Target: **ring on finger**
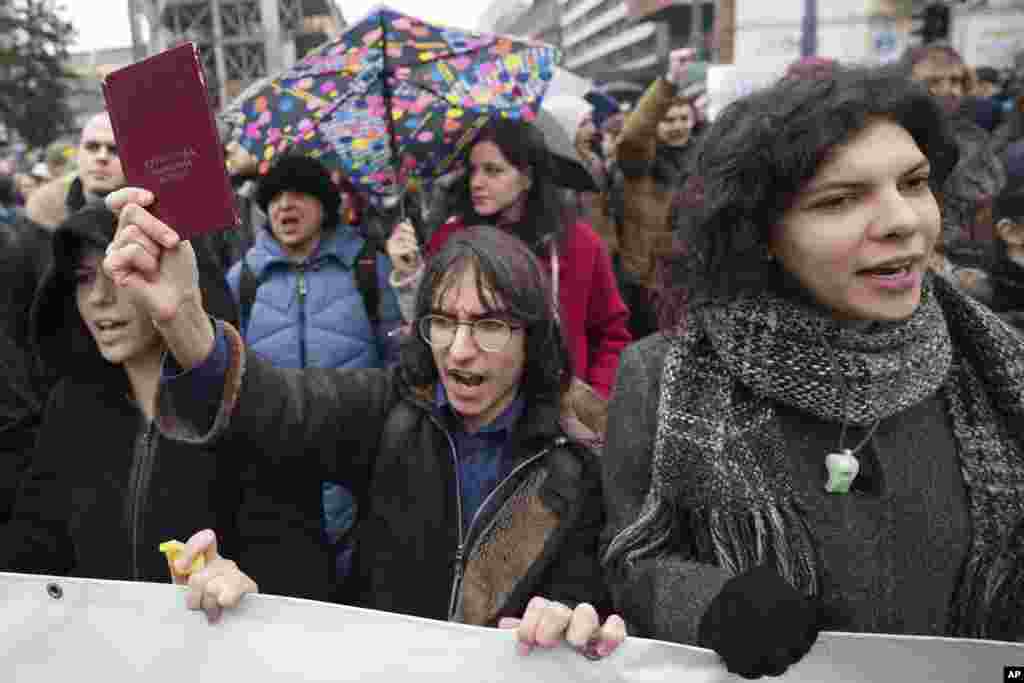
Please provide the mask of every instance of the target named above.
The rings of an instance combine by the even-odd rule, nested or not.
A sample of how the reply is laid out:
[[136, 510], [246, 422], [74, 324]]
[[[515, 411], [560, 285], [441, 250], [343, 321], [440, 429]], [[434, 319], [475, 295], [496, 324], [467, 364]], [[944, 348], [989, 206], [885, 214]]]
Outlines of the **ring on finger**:
[[203, 594], [201, 600], [201, 607], [205, 610], [217, 610], [220, 606], [216, 595], [215, 595], [207, 590]]
[[590, 639], [580, 651], [584, 658], [591, 661], [597, 661], [603, 658], [598, 651], [599, 639]]

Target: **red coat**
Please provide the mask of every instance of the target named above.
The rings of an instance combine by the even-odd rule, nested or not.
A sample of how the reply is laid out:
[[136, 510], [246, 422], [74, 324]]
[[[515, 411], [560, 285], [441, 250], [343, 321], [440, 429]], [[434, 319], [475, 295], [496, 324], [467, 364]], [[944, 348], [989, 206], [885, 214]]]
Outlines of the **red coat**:
[[[576, 221], [567, 231], [566, 237], [559, 246], [559, 309], [563, 331], [570, 353], [574, 374], [588, 383], [603, 396], [608, 397], [614, 386], [620, 353], [632, 340], [628, 327], [629, 312], [619, 292], [608, 252], [603, 242], [588, 224]], [[429, 240], [426, 249], [428, 257], [437, 253], [450, 235], [466, 226], [458, 219], [452, 219], [438, 229]]]

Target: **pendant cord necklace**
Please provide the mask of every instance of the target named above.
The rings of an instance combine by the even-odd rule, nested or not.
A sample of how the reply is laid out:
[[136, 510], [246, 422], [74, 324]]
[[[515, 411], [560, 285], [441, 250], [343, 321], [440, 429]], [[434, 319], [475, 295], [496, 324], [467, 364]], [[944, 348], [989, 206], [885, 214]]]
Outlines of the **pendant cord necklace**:
[[[842, 406], [842, 424], [839, 438], [838, 451], [842, 453], [848, 450], [850, 455], [856, 455], [869, 441], [873, 437], [882, 421], [882, 417], [876, 417], [862, 440], [853, 449], [846, 449], [845, 445], [849, 424], [849, 406], [851, 390], [842, 374], [840, 366], [833, 347], [827, 340], [823, 332], [819, 331], [819, 336], [828, 351], [834, 380], [843, 393]], [[893, 388], [895, 388], [902, 376], [905, 368], [905, 358], [901, 352], [900, 368], [893, 380]]]

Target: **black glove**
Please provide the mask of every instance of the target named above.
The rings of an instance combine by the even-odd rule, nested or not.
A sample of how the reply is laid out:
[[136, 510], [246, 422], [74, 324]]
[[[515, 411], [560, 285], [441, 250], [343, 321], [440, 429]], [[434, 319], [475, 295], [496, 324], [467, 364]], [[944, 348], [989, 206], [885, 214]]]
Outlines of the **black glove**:
[[699, 645], [715, 650], [720, 655], [729, 671], [745, 678], [780, 675], [809, 651], [819, 633], [819, 610], [816, 602], [805, 597], [784, 580], [773, 566], [764, 564], [730, 579], [709, 605], [700, 622], [698, 634]]

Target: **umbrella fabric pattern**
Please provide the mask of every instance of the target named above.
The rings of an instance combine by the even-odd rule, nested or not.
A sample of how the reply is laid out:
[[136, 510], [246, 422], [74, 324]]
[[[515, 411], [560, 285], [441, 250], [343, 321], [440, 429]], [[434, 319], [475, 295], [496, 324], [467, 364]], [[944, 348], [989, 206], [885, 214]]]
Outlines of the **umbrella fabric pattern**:
[[340, 169], [375, 201], [400, 193], [411, 179], [427, 183], [446, 172], [489, 117], [496, 115], [534, 120], [552, 76], [560, 53], [546, 44], [436, 26], [383, 7], [349, 29], [337, 39], [316, 49], [240, 105], [236, 118], [241, 130], [240, 143], [259, 159], [263, 170], [269, 167], [275, 157], [287, 151], [303, 153]]

